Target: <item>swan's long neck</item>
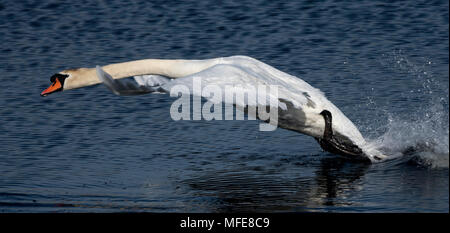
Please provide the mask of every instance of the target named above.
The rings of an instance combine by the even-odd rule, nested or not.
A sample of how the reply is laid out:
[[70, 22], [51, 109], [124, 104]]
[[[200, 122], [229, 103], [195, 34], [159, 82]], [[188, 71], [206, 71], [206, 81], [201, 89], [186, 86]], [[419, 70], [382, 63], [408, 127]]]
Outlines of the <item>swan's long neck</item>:
[[[208, 68], [220, 62], [220, 59], [196, 60], [173, 60], [151, 59], [147, 59], [107, 65], [102, 67], [105, 71], [111, 75], [114, 79], [118, 79], [132, 76], [150, 74], [161, 75], [172, 78], [177, 78], [182, 77], [196, 73]], [[82, 87], [98, 84], [100, 81], [97, 77], [95, 68], [83, 68], [76, 70], [68, 70], [60, 73], [76, 73], [76, 78], [68, 78], [64, 86], [64, 90], [72, 89]]]

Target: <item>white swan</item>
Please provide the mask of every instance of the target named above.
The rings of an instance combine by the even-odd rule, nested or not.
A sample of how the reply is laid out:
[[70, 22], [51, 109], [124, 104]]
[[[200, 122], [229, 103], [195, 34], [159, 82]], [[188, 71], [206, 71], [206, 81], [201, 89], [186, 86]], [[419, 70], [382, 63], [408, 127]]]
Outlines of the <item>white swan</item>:
[[[327, 99], [321, 91], [313, 87], [301, 79], [278, 70], [262, 62], [247, 56], [233, 56], [228, 57], [200, 60], [171, 60], [147, 59], [107, 65], [102, 68], [82, 68], [62, 71], [51, 77], [52, 85], [41, 93], [42, 97], [54, 92], [89, 86], [103, 82], [110, 90], [119, 95], [129, 95], [150, 93], [155, 91], [164, 92], [169, 92], [174, 85], [182, 84], [188, 87], [195, 96], [201, 96], [202, 92], [194, 91], [193, 84], [196, 80], [201, 80], [202, 86], [215, 85], [224, 88], [228, 86], [239, 86], [238, 91], [249, 91], [250, 87], [255, 87], [259, 85], [277, 85], [279, 101], [278, 122], [279, 127], [299, 132], [316, 138], [322, 148], [333, 153], [367, 159], [374, 161], [383, 159], [387, 157], [368, 144], [354, 124], [333, 104]], [[133, 76], [136, 84], [119, 82], [117, 79]], [[243, 104], [234, 102], [237, 108], [246, 108]]]

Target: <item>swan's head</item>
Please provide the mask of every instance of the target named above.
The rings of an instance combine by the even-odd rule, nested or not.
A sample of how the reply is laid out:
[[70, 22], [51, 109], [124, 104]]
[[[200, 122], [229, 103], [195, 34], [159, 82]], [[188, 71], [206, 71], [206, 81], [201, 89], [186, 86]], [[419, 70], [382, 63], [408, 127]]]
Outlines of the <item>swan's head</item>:
[[95, 69], [81, 68], [76, 69], [71, 69], [62, 71], [55, 74], [51, 76], [50, 80], [52, 84], [48, 88], [41, 92], [41, 96], [46, 96], [52, 93], [87, 86], [99, 83], [99, 81], [95, 74]]
[[42, 92], [41, 91], [41, 96], [46, 96], [49, 94], [56, 92], [61, 91], [64, 89], [64, 85], [66, 80], [69, 76], [69, 74], [57, 73], [50, 77], [50, 80], [52, 84], [46, 89]]

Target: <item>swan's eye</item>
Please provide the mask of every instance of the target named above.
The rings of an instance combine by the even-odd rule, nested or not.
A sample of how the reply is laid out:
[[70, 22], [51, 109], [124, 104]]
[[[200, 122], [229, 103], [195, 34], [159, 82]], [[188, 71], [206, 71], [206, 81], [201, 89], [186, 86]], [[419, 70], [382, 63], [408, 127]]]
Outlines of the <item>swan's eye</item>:
[[52, 76], [51, 75], [50, 80], [52, 83], [56, 81], [57, 75], [56, 74]]
[[60, 81], [62, 81], [69, 76], [65, 74], [61, 74], [57, 73], [50, 77], [50, 81], [52, 82], [56, 82], [55, 81], [58, 77]]

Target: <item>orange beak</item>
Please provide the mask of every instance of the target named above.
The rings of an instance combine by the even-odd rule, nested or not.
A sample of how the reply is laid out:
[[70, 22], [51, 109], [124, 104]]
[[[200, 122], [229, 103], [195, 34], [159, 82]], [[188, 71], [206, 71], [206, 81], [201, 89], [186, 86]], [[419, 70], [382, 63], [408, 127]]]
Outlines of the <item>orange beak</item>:
[[47, 95], [52, 93], [54, 92], [61, 91], [62, 89], [62, 85], [58, 78], [55, 79], [55, 80], [50, 87], [49, 87], [42, 92], [41, 93], [40, 95], [43, 96], [47, 96]]

